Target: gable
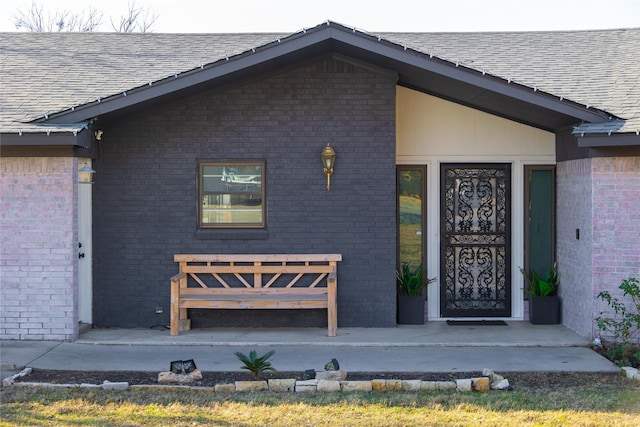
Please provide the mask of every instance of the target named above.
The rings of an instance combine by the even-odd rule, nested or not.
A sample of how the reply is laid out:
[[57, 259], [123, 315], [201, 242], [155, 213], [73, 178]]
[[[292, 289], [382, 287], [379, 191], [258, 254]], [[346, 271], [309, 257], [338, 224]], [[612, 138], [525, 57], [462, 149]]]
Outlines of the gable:
[[[397, 84], [518, 122], [554, 132], [577, 125], [581, 135], [602, 135], [602, 125], [615, 120], [617, 127], [609, 127], [605, 135], [623, 133], [638, 136], [640, 125], [640, 99], [637, 67], [630, 66], [640, 43], [640, 30], [620, 30], [583, 32], [448, 34], [369, 34], [332, 22], [286, 36], [275, 34], [206, 35], [128, 34], [2, 34], [3, 81], [8, 89], [2, 110], [7, 112], [0, 125], [3, 134], [46, 133], [55, 132], [80, 133], [89, 127], [93, 118], [122, 114], [264, 73], [326, 53], [332, 53], [399, 74]], [[605, 46], [618, 43], [604, 55], [596, 57], [592, 45]], [[579, 68], [576, 61], [586, 56], [593, 61]]]
[[555, 135], [549, 132], [486, 113], [432, 96], [401, 87], [397, 88], [397, 153], [398, 157], [409, 156], [458, 156], [462, 157], [475, 156], [484, 156], [491, 158], [506, 156], [545, 158], [555, 158]]

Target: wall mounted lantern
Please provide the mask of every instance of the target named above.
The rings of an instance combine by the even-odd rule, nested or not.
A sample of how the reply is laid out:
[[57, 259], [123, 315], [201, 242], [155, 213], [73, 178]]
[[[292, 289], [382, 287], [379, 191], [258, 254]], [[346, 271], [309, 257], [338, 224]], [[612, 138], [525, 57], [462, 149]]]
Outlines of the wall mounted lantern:
[[334, 149], [328, 144], [323, 150], [321, 156], [323, 164], [323, 168], [324, 172], [327, 177], [327, 190], [330, 190], [330, 178], [334, 171], [334, 167], [336, 156]]
[[85, 184], [92, 184], [93, 176], [96, 172], [96, 171], [91, 168], [88, 164], [89, 163], [85, 162], [84, 166], [78, 170], [78, 178], [80, 183]]

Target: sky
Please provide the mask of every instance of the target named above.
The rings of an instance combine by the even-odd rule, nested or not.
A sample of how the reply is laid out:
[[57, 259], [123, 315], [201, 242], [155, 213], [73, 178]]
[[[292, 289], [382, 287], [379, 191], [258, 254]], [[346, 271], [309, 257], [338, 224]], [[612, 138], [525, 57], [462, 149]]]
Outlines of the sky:
[[[380, 31], [437, 32], [480, 31], [538, 31], [640, 27], [640, 0], [319, 0], [134, 0], [137, 6], [150, 7], [157, 18], [151, 30], [158, 33], [282, 32], [289, 33], [312, 27], [329, 20], [370, 32]], [[115, 22], [127, 12], [129, 0], [36, 0], [46, 11], [65, 10], [80, 12], [91, 7], [102, 12], [104, 17], [101, 31], [111, 31], [110, 18]], [[19, 10], [27, 11], [34, 0], [1, 0], [0, 5], [0, 32], [16, 31], [13, 18]]]

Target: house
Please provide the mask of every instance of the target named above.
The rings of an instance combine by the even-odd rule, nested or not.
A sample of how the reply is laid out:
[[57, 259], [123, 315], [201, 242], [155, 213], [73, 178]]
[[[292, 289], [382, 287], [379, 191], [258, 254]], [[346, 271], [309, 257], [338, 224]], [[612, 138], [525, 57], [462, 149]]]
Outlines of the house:
[[[337, 324], [344, 327], [394, 327], [397, 319], [395, 269], [400, 262], [423, 262], [428, 275], [438, 278], [429, 288], [426, 309], [429, 321], [457, 318], [526, 320], [527, 308], [519, 266], [543, 272], [557, 258], [561, 283], [562, 323], [587, 338], [594, 333], [593, 319], [603, 307], [594, 297], [603, 289], [615, 291], [623, 278], [640, 275], [640, 29], [552, 32], [476, 33], [369, 33], [330, 21], [294, 34], [185, 34], [1, 33], [1, 291], [0, 338], [5, 339], [75, 339], [83, 322], [101, 327], [141, 328], [168, 321], [169, 279], [177, 270], [174, 253], [340, 253]], [[192, 311], [193, 326], [325, 326], [326, 318], [322, 311]], [[328, 143], [338, 155], [328, 191], [319, 155]], [[79, 183], [80, 170], [94, 170], [93, 184]]]

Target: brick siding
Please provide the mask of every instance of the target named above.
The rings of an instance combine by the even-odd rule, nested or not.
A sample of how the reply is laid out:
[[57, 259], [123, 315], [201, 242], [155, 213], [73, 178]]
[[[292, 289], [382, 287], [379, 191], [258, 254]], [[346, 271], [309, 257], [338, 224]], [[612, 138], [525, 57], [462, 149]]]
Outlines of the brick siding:
[[[612, 158], [593, 158], [592, 163], [593, 205], [593, 296], [604, 290], [608, 290], [612, 295], [621, 298], [623, 294], [618, 288], [622, 280], [631, 276], [640, 279], [640, 157], [616, 157]], [[594, 317], [598, 316], [600, 312], [608, 310], [607, 304], [600, 300], [594, 300]]]
[[[96, 174], [94, 190], [94, 323], [98, 326], [147, 327], [159, 322], [168, 322], [169, 278], [178, 270], [172, 259], [173, 253], [340, 253], [344, 255], [338, 269], [338, 320], [339, 326], [395, 326], [395, 280], [396, 244], [395, 170], [395, 77], [327, 58], [223, 89], [206, 91], [198, 95], [140, 113], [114, 124], [102, 123], [104, 132], [99, 158], [94, 163]], [[235, 159], [266, 159], [267, 226], [265, 230], [196, 230], [196, 165], [198, 159]], [[192, 310], [193, 327], [218, 326], [325, 326], [325, 311], [294, 310], [236, 311]], [[336, 169], [328, 192], [319, 155], [327, 142], [337, 151]], [[165, 314], [156, 316], [154, 306], [164, 306]]]
[[[602, 310], [606, 309], [606, 304], [595, 298], [601, 290], [608, 290], [619, 297], [618, 287], [623, 279], [631, 276], [640, 277], [640, 169], [640, 157], [614, 157], [577, 160], [559, 163], [557, 178], [557, 231], [557, 247], [559, 270], [561, 282], [560, 293], [563, 303], [563, 323], [583, 336], [591, 337], [599, 332], [593, 320]], [[575, 229], [580, 229], [580, 239], [576, 240]]]
[[77, 243], [75, 173], [77, 162], [71, 158], [9, 158], [0, 158], [0, 197], [2, 204], [0, 229], [2, 240], [0, 255], [0, 308], [0, 339], [49, 340], [74, 339], [78, 332], [76, 307]]
[[[557, 164], [557, 244], [556, 248], [560, 281], [559, 293], [562, 299], [562, 322], [582, 335], [591, 336], [591, 321], [593, 306], [593, 298], [591, 250], [592, 233], [591, 226], [591, 216], [592, 204], [590, 159], [568, 161]], [[576, 238], [576, 229], [580, 234], [579, 239]]]

